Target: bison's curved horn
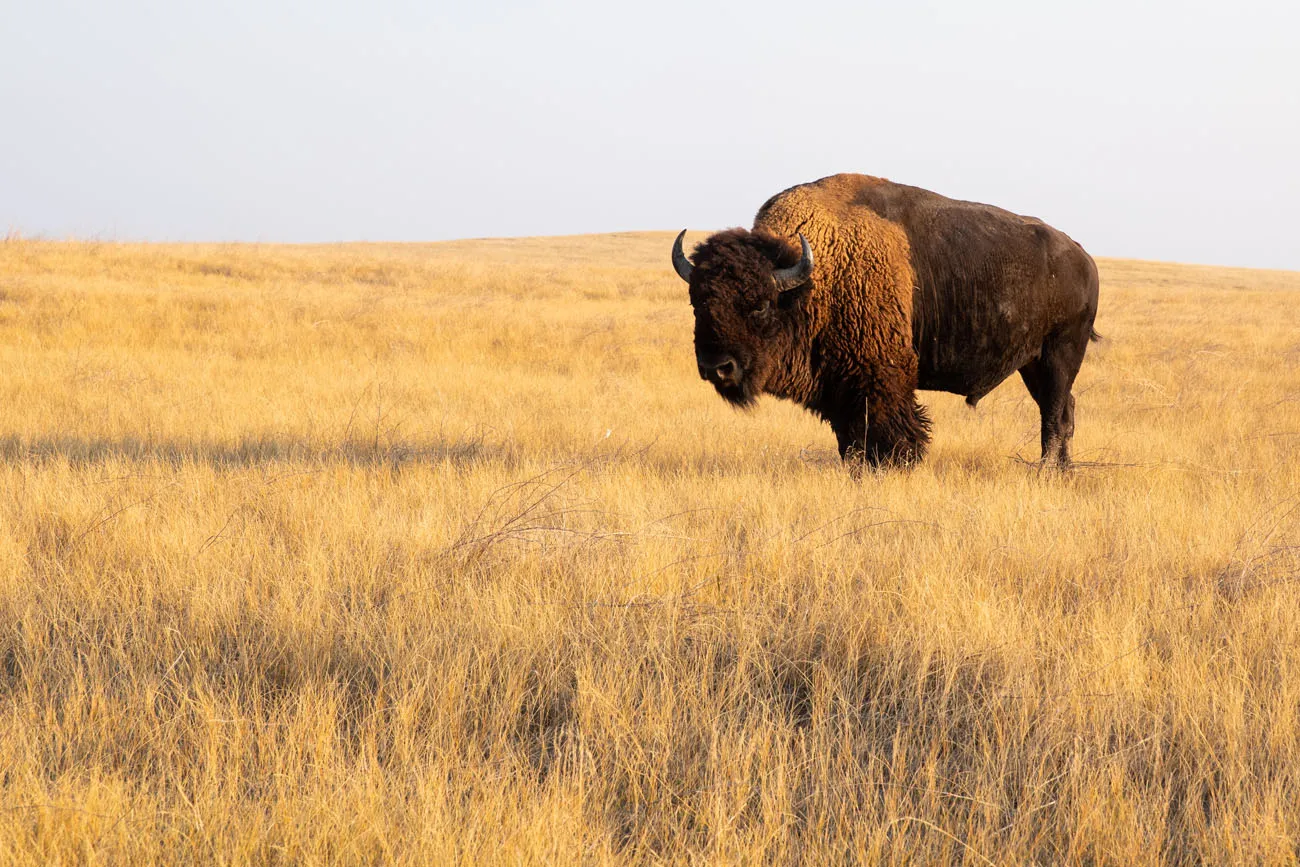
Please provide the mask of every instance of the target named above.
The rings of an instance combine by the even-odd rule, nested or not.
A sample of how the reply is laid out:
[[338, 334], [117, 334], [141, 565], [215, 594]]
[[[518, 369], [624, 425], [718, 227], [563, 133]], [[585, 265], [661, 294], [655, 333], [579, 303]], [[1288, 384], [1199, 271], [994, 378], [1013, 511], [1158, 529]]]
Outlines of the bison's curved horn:
[[773, 272], [773, 278], [780, 290], [786, 290], [794, 288], [805, 282], [812, 274], [814, 263], [814, 258], [810, 245], [801, 232], [798, 236], [802, 247], [802, 253], [800, 262], [788, 268], [778, 269]]
[[677, 274], [685, 281], [689, 283], [693, 269], [693, 266], [683, 251], [683, 240], [687, 230], [683, 229], [679, 234], [674, 243], [672, 251], [672, 263]]

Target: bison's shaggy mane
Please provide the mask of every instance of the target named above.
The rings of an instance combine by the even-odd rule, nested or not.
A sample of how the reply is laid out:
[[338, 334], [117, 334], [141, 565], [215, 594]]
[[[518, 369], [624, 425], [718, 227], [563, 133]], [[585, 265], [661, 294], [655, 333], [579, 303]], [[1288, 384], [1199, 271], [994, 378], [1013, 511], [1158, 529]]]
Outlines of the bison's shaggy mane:
[[723, 271], [745, 271], [756, 267], [785, 268], [795, 266], [801, 259], [801, 250], [793, 241], [762, 231], [751, 231], [741, 228], [736, 228], [717, 233], [699, 244], [695, 249], [692, 258], [694, 265], [707, 273]]

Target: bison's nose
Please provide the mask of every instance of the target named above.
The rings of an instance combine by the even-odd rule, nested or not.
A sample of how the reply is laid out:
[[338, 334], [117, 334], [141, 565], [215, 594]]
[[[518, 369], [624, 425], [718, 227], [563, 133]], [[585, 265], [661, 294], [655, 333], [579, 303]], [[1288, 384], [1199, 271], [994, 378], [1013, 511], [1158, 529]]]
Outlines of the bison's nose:
[[730, 384], [736, 381], [739, 369], [735, 360], [728, 356], [706, 358], [702, 357], [697, 358], [698, 369], [702, 379], [709, 380], [721, 384]]

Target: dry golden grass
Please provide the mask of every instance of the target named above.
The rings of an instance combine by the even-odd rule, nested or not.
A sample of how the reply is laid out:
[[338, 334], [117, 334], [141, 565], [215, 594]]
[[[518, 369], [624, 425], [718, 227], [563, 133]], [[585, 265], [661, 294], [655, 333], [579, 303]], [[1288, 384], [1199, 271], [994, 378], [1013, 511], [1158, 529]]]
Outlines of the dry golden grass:
[[917, 470], [853, 480], [839, 467], [829, 430], [797, 408], [767, 400], [752, 414], [733, 413], [695, 376], [686, 293], [667, 265], [668, 233], [566, 239], [311, 247], [0, 242], [0, 863], [788, 863], [999, 864], [1296, 863], [1300, 836], [1300, 274], [1104, 261], [1100, 331], [1078, 382], [1077, 472], [1037, 473], [1037, 411], [1015, 380], [969, 411], [956, 396], [924, 394], [936, 420], [933, 452]]

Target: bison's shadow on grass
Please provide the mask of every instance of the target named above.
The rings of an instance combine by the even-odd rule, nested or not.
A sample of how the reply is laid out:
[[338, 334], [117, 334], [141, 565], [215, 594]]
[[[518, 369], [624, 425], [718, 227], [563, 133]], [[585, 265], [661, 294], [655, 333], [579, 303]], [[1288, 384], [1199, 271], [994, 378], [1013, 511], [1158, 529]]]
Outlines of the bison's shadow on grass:
[[219, 469], [256, 467], [277, 464], [344, 464], [357, 467], [386, 467], [394, 470], [413, 462], [432, 464], [447, 462], [461, 467], [488, 461], [515, 461], [519, 450], [511, 443], [489, 443], [483, 436], [439, 437], [383, 442], [352, 441], [315, 443], [284, 436], [246, 437], [226, 443], [176, 438], [149, 438], [130, 435], [119, 437], [43, 436], [27, 438], [10, 434], [0, 435], [0, 460], [9, 463], [26, 460], [65, 460], [77, 467], [119, 460], [144, 463], [160, 463], [174, 466], [203, 465]]
[[[204, 466], [219, 470], [234, 470], [281, 465], [338, 465], [395, 471], [412, 466], [438, 466], [468, 467], [493, 464], [521, 470], [529, 461], [529, 450], [509, 438], [494, 438], [482, 432], [467, 432], [458, 436], [434, 434], [404, 439], [317, 441], [277, 435], [247, 436], [226, 443], [176, 437], [47, 435], [27, 438], [14, 433], [0, 434], [0, 462], [11, 464], [26, 461], [62, 460], [77, 468], [116, 462], [173, 466]], [[713, 477], [759, 472], [778, 475], [803, 472], [853, 475], [833, 449], [811, 445], [788, 451], [765, 449], [758, 464], [737, 455], [685, 454], [653, 449], [653, 442], [638, 446], [624, 444], [608, 452], [530, 455], [558, 467], [632, 462], [673, 477], [682, 473]], [[1041, 464], [1018, 455], [994, 454], [961, 449], [938, 452], [928, 463], [930, 472], [991, 480], [1005, 475], [1009, 467], [1018, 466], [1037, 474], [1045, 473]], [[1135, 464], [1076, 461], [1075, 470], [1129, 467]], [[869, 486], [872, 479], [889, 474], [880, 469], [861, 474], [857, 481]], [[1067, 477], [1074, 473], [1057, 471], [1045, 475]]]

